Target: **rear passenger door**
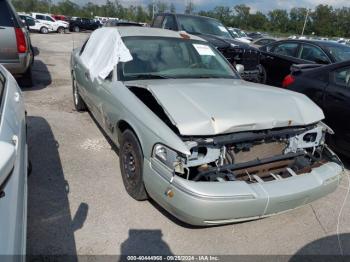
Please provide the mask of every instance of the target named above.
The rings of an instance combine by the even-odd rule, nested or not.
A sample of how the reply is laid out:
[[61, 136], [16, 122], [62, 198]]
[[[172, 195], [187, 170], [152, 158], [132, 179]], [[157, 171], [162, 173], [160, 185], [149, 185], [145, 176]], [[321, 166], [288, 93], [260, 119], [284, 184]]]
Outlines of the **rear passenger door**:
[[17, 22], [6, 0], [0, 0], [0, 63], [5, 65], [8, 63], [17, 63], [19, 58], [18, 56], [16, 36], [14, 26], [18, 27]]
[[297, 58], [299, 47], [299, 43], [295, 42], [282, 42], [274, 45], [264, 47], [267, 52], [263, 54], [261, 62], [265, 69], [267, 74], [267, 83], [273, 85], [277, 86], [281, 86], [283, 80], [290, 72], [290, 67], [294, 64], [298, 64], [300, 60]]
[[309, 63], [326, 64], [330, 64], [331, 62], [330, 60], [323, 50], [317, 46], [302, 43], [300, 48], [298, 58], [302, 60], [302, 63]]
[[326, 117], [326, 121], [329, 125], [336, 133], [336, 140], [337, 146], [342, 147], [342, 149], [347, 149], [350, 153], [350, 126], [349, 122], [350, 116], [350, 66], [345, 68], [338, 69], [330, 73], [330, 83], [325, 92], [324, 109]]

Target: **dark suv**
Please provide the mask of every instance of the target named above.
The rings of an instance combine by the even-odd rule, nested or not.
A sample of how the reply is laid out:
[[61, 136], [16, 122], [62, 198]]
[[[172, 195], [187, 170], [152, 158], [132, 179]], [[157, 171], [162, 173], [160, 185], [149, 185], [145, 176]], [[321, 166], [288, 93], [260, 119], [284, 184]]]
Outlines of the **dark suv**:
[[10, 1], [4, 0], [0, 0], [0, 63], [13, 74], [22, 76], [22, 85], [28, 86], [32, 86], [31, 70], [31, 66], [34, 60], [34, 56], [28, 31], [26, 27], [18, 16]]
[[78, 32], [84, 30], [95, 30], [100, 27], [100, 23], [93, 20], [94, 19], [82, 18], [75, 18], [75, 19], [70, 21], [69, 24], [69, 30], [71, 31]]
[[243, 79], [255, 82], [264, 83], [266, 79], [266, 75], [260, 65], [260, 51], [257, 49], [234, 39], [228, 29], [219, 21], [215, 19], [207, 17], [190, 15], [167, 13], [163, 13], [157, 15], [153, 21], [151, 27], [162, 28], [177, 31], [185, 31], [190, 34], [197, 35], [206, 40], [216, 47], [234, 67], [238, 64], [244, 65], [244, 71], [241, 75]]

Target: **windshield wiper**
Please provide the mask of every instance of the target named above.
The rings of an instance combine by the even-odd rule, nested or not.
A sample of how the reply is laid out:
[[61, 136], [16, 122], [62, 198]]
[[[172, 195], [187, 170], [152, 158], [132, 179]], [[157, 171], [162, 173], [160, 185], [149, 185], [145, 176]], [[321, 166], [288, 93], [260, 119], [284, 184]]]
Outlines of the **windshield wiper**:
[[170, 79], [173, 77], [165, 76], [167, 75], [155, 74], [138, 74], [136, 75], [131, 75], [130, 77], [138, 79]]

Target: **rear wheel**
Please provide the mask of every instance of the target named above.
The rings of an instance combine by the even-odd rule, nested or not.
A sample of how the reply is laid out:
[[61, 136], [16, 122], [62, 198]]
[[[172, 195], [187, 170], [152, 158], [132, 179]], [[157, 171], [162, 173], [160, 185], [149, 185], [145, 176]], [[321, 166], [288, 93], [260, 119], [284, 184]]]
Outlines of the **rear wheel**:
[[73, 84], [72, 82], [73, 88], [73, 95], [74, 105], [77, 111], [80, 112], [86, 111], [87, 108], [85, 103], [81, 97], [79, 93], [79, 89], [78, 89], [76, 81], [74, 77], [73, 78]]
[[81, 29], [77, 26], [74, 26], [73, 30], [74, 28], [74, 32], [79, 32], [80, 30]]
[[121, 136], [120, 149], [119, 159], [120, 161], [120, 166], [123, 182], [126, 190], [130, 196], [136, 200], [140, 201], [145, 200], [148, 198], [144, 185], [143, 176], [143, 154], [140, 145], [136, 136], [132, 131], [127, 129]]
[[47, 34], [49, 32], [47, 27], [41, 27], [40, 29], [40, 33], [45, 34]]

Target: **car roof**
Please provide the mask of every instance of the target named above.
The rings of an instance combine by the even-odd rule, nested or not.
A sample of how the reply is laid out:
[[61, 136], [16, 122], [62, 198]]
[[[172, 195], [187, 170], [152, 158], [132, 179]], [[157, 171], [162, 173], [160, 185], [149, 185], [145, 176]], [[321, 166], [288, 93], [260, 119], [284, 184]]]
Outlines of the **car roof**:
[[[180, 35], [181, 32], [174, 31], [165, 29], [134, 26], [122, 27], [123, 26], [119, 27], [115, 27], [110, 29], [113, 30], [118, 30], [121, 36], [124, 37], [140, 36], [159, 37], [180, 38], [184, 38]], [[191, 35], [189, 34], [192, 40], [198, 40], [206, 42], [205, 40], [197, 36]]]
[[333, 47], [339, 46], [343, 46], [345, 45], [336, 42], [320, 40], [316, 40], [298, 39], [286, 39], [284, 40], [280, 40], [283, 41], [293, 42], [300, 43], [305, 43], [312, 44], [316, 45], [320, 47], [330, 47], [335, 46]]

